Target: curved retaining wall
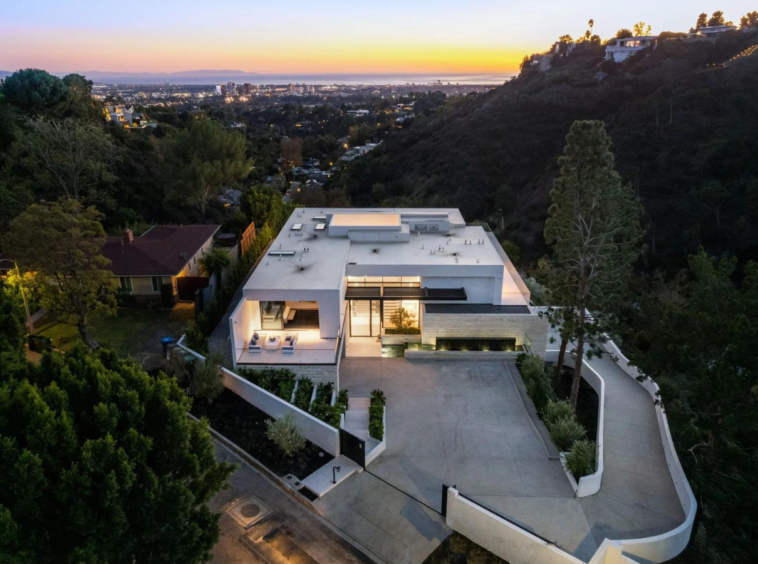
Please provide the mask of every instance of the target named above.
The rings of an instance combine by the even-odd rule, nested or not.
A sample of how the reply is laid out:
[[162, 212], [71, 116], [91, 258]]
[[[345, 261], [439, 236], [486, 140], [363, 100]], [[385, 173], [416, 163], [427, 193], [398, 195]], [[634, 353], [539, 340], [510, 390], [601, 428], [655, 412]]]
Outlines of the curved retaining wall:
[[585, 368], [590, 370], [589, 374], [586, 369], [582, 372], [582, 376], [590, 385], [598, 395], [599, 401], [597, 431], [596, 444], [596, 452], [597, 468], [595, 473], [580, 478], [577, 487], [576, 493], [577, 497], [585, 497], [593, 495], [599, 492], [601, 485], [604, 467], [603, 443], [604, 439], [605, 397], [605, 382], [598, 372], [593, 369], [586, 361], [583, 361]]
[[[599, 400], [596, 445], [596, 452], [597, 468], [594, 473], [583, 477], [577, 483], [572, 475], [565, 469], [577, 497], [588, 497], [599, 492], [601, 485], [604, 466], [604, 456], [603, 452], [604, 434], [605, 400], [605, 382], [598, 372], [593, 369], [584, 359], [583, 363], [584, 369], [581, 376], [593, 389], [597, 393]], [[555, 353], [556, 359], [559, 351], [550, 349], [546, 351], [546, 359], [549, 352], [551, 360]], [[564, 366], [574, 367], [573, 359], [569, 361], [565, 359], [569, 357], [564, 358]]]
[[[667, 464], [676, 490], [685, 515], [685, 520], [680, 526], [664, 534], [638, 539], [610, 541], [620, 546], [623, 552], [654, 562], [662, 562], [672, 559], [685, 549], [690, 539], [697, 509], [697, 503], [677, 455], [664, 410], [657, 401], [655, 409]], [[627, 374], [639, 382], [650, 394], [654, 400], [658, 400], [659, 388], [652, 379], [640, 373], [636, 367], [630, 365], [629, 361], [613, 341], [609, 339], [605, 347], [619, 367]]]
[[[581, 561], [522, 528], [459, 494], [454, 488], [447, 488], [447, 499], [443, 509], [449, 526], [499, 556], [515, 564], [575, 564]], [[617, 540], [605, 539], [588, 564], [633, 564], [637, 562], [660, 563], [673, 559], [683, 551], [689, 542], [697, 509], [697, 504], [676, 452], [664, 409], [656, 402], [655, 410], [668, 467], [685, 515], [685, 521], [673, 530], [654, 536], [636, 539]], [[621, 369], [648, 391], [654, 400], [658, 399], [659, 388], [652, 379], [641, 374], [628, 360], [613, 341], [609, 340], [605, 345], [606, 350]], [[598, 425], [598, 476], [587, 476], [586, 491], [591, 491], [600, 485], [602, 474], [602, 430], [604, 415], [604, 382], [601, 376], [584, 362], [595, 378], [586, 380], [598, 391], [595, 385], [599, 385], [602, 392], [601, 410]]]
[[[308, 413], [283, 400], [277, 396], [242, 378], [226, 368], [222, 368], [224, 375], [224, 384], [226, 388], [232, 391], [251, 404], [273, 418], [280, 418], [292, 413], [307, 439], [335, 457], [339, 455], [339, 431]], [[178, 347], [201, 360], [205, 360], [205, 357], [182, 344], [184, 336], [177, 342]], [[314, 384], [314, 394], [317, 389]]]

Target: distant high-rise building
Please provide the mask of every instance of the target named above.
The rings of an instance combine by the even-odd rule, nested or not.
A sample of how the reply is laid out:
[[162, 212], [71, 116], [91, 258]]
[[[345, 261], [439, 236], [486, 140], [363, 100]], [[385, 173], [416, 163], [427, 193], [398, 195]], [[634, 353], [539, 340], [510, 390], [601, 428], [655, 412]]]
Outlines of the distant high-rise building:
[[225, 93], [226, 87], [223, 85], [216, 85], [215, 90], [217, 92], [215, 93], [223, 96]]
[[289, 92], [290, 94], [294, 94], [294, 85], [290, 83], [288, 89], [289, 87]]
[[227, 94], [229, 95], [233, 95], [236, 91], [235, 86], [236, 86], [234, 82], [228, 82], [227, 85]]
[[250, 83], [245, 83], [244, 86], [244, 92], [246, 95], [250, 95], [252, 92], [252, 84]]

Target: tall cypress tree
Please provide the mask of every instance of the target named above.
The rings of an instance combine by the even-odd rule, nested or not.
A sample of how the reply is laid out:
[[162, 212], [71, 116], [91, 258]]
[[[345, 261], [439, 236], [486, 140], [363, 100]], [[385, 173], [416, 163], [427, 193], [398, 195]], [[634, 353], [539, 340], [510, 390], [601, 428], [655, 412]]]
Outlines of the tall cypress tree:
[[[615, 169], [610, 139], [602, 121], [575, 121], [570, 130], [563, 155], [559, 158], [560, 173], [551, 192], [552, 203], [544, 231], [546, 242], [552, 246], [552, 291], [558, 306], [564, 308], [559, 316], [572, 321], [562, 327], [562, 352], [570, 341], [575, 343], [575, 370], [571, 393], [572, 404], [576, 406], [583, 359], [588, 342], [601, 333], [624, 291], [633, 265], [642, 251], [639, 243], [642, 233], [640, 224], [641, 206], [636, 195], [629, 185], [625, 184]], [[594, 315], [587, 317], [588, 309]]]

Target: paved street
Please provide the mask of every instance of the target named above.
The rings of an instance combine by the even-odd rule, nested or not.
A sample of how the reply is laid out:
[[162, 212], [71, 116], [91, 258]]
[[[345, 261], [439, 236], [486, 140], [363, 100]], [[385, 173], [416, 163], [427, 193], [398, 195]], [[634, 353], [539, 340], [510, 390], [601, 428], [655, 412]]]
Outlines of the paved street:
[[[372, 564], [374, 561], [357, 549], [342, 533], [315, 512], [283, 491], [225, 447], [216, 442], [216, 459], [240, 464], [239, 468], [232, 477], [231, 488], [217, 494], [211, 501], [210, 506], [213, 511], [221, 512], [219, 541], [213, 550], [213, 564], [257, 564], [261, 563], [330, 564]], [[247, 530], [242, 525], [245, 519], [257, 519]]]

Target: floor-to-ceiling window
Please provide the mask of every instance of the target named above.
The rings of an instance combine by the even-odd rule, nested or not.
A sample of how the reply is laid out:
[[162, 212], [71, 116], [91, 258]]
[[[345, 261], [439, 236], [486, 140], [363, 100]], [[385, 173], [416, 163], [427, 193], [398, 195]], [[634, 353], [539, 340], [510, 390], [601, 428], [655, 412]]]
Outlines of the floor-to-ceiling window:
[[381, 333], [381, 302], [378, 300], [350, 300], [350, 322], [351, 336], [356, 337], [364, 337], [379, 336]]
[[284, 316], [285, 302], [281, 301], [260, 301], [261, 325], [262, 330], [283, 330]]
[[419, 328], [419, 300], [385, 300], [383, 303], [383, 327], [386, 329], [390, 328], [394, 329], [398, 327], [398, 322], [402, 323], [403, 327], [408, 328]]

